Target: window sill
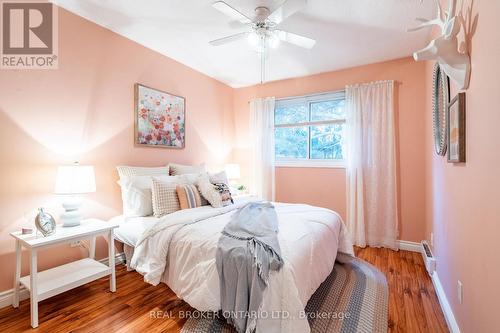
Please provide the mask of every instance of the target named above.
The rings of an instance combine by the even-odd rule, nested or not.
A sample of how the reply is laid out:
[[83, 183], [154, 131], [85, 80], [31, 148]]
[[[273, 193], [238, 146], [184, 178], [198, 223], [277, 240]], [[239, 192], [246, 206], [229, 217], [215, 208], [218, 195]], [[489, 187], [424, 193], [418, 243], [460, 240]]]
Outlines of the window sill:
[[333, 168], [337, 168], [346, 169], [346, 161], [325, 161], [303, 160], [291, 160], [289, 161], [275, 161], [275, 167], [280, 168]]

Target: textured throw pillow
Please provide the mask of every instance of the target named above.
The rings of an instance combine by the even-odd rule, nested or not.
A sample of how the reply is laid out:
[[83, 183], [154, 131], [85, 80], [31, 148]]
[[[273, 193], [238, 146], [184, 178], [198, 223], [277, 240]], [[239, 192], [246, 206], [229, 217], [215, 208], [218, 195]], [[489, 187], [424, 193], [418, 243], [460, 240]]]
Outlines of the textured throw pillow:
[[170, 175], [177, 175], [194, 174], [198, 174], [206, 172], [206, 168], [205, 164], [197, 165], [198, 166], [184, 165], [171, 163], [170, 165], [169, 163], [169, 169]]
[[197, 182], [197, 186], [200, 192], [205, 199], [209, 202], [212, 207], [217, 208], [223, 207], [228, 205], [234, 203], [228, 185], [223, 183], [219, 183], [213, 184], [210, 180], [210, 176], [206, 173], [200, 175]]
[[117, 170], [120, 178], [120, 180], [130, 177], [135, 176], [152, 176], [169, 175], [169, 166], [157, 167], [145, 167], [123, 166], [117, 166]]
[[163, 216], [180, 210], [180, 205], [179, 200], [177, 194], [176, 188], [178, 184], [173, 182], [164, 182], [153, 177], [152, 182], [152, 201], [153, 215], [158, 218]]
[[177, 185], [176, 190], [180, 205], [180, 210], [199, 207], [201, 206], [201, 197], [199, 192], [196, 186], [192, 184], [187, 184], [183, 185]]
[[[123, 205], [123, 215], [129, 217], [136, 217], [149, 216], [153, 214], [152, 201], [152, 194], [151, 190], [152, 184], [152, 176], [131, 176], [129, 177], [124, 177], [118, 182], [121, 189]], [[157, 179], [166, 182], [178, 182], [179, 178], [176, 176], [168, 176], [166, 175], [157, 177]]]

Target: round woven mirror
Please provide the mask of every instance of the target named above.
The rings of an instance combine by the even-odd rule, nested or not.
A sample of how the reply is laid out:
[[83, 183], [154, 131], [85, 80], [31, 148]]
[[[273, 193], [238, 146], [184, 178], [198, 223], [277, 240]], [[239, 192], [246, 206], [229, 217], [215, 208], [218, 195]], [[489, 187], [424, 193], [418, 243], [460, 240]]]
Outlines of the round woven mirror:
[[437, 154], [443, 157], [446, 153], [447, 147], [446, 113], [449, 100], [449, 79], [442, 69], [440, 67], [438, 63], [435, 64], [433, 75], [433, 128], [435, 148]]

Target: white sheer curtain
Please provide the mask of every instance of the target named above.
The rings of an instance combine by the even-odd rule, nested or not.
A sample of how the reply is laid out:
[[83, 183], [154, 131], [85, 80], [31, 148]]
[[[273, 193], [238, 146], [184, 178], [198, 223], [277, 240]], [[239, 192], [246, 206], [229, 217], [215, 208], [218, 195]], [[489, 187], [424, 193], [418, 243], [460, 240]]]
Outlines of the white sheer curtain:
[[347, 173], [347, 224], [355, 245], [363, 247], [367, 245], [371, 246], [397, 249], [398, 225], [397, 200], [395, 129], [394, 106], [394, 81], [384, 81], [367, 84], [354, 85], [346, 87], [347, 123], [347, 158], [348, 162]]
[[274, 160], [275, 156], [274, 143], [274, 115], [275, 97], [262, 98], [254, 99], [250, 101], [250, 132], [252, 143], [252, 160], [251, 164], [252, 172], [251, 189], [252, 193], [260, 197], [265, 200], [275, 201], [275, 173]]

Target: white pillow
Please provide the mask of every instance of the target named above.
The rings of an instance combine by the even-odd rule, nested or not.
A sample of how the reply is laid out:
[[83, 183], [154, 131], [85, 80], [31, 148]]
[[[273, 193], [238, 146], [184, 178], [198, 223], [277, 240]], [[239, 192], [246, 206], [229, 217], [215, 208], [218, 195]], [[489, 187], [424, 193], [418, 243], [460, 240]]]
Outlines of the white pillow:
[[200, 175], [197, 182], [197, 186], [200, 192], [205, 199], [209, 202], [212, 207], [217, 208], [223, 207], [232, 204], [233, 202], [229, 188], [226, 183], [221, 183], [213, 184], [208, 173], [205, 173]]
[[220, 171], [222, 172], [214, 173], [209, 173], [209, 178], [211, 183], [214, 184], [221, 183], [225, 184], [229, 184], [227, 176], [226, 171]]
[[[130, 177], [125, 177], [119, 181], [122, 190], [123, 212], [124, 216], [131, 217], [140, 217], [153, 215], [152, 196], [151, 188], [152, 186], [152, 176], [132, 176]], [[178, 176], [169, 176], [166, 175], [154, 177], [164, 182], [177, 182], [180, 180]]]
[[206, 168], [205, 164], [195, 165], [197, 166], [189, 165], [184, 165], [172, 163], [170, 163], [169, 166], [169, 174], [172, 175], [176, 175], [195, 174], [199, 174], [205, 172], [206, 172]]

